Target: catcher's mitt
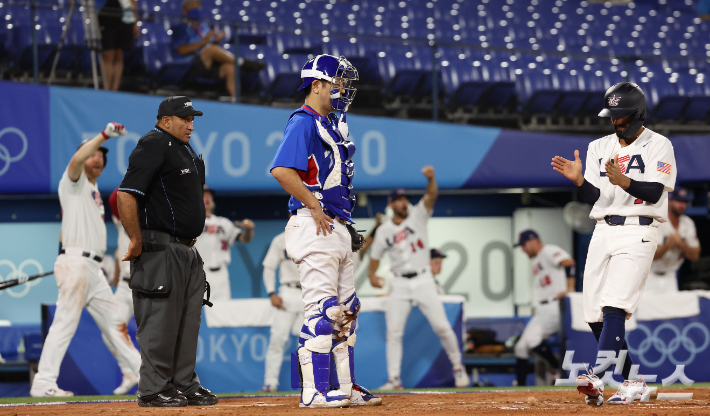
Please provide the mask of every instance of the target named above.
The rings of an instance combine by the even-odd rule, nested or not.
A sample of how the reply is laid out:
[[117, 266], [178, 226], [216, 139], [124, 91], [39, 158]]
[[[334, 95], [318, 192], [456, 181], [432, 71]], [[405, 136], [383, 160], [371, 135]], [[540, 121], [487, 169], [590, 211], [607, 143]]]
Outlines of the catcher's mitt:
[[365, 237], [361, 234], [357, 232], [351, 224], [346, 224], [346, 227], [351, 236], [352, 246], [352, 252], [356, 252], [363, 247], [365, 241]]

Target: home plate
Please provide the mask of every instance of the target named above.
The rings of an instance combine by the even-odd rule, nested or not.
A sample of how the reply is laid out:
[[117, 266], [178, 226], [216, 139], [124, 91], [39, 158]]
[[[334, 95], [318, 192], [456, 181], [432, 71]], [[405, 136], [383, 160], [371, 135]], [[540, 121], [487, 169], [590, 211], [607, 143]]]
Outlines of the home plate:
[[694, 393], [658, 393], [657, 398], [657, 400], [692, 400], [693, 394]]

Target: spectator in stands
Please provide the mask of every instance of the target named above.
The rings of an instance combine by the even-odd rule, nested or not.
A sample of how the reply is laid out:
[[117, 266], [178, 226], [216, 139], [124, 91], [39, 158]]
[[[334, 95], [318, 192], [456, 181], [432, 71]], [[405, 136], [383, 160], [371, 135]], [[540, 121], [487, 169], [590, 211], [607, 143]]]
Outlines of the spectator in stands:
[[182, 11], [185, 21], [173, 28], [172, 40], [173, 54], [176, 61], [193, 62], [193, 65], [188, 74], [189, 78], [217, 78], [224, 80], [226, 88], [233, 100], [236, 96], [235, 69], [235, 55], [218, 45], [225, 37], [225, 32], [212, 29], [205, 23], [201, 22], [202, 12], [200, 0], [182, 0]]
[[643, 294], [665, 294], [678, 291], [677, 272], [685, 260], [697, 261], [700, 255], [701, 250], [694, 222], [690, 217], [684, 215], [688, 203], [692, 201], [694, 196], [692, 192], [678, 186], [675, 191], [669, 193], [668, 202], [668, 221], [660, 224], [658, 228], [658, 244], [644, 290]]
[[102, 46], [102, 56], [104, 64], [104, 86], [105, 90], [118, 91], [123, 73], [124, 53], [132, 50], [134, 39], [138, 39], [140, 33], [137, 24], [137, 7], [136, 0], [107, 0], [98, 13]]

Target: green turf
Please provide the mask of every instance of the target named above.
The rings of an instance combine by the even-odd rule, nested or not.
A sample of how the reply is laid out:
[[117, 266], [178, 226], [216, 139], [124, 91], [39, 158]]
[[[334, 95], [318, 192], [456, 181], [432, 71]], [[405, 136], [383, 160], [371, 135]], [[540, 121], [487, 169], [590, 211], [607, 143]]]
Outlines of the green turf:
[[[453, 388], [408, 389], [385, 392], [388, 393], [411, 393], [434, 392], [474, 392], [497, 391], [526, 391], [557, 390], [572, 389], [572, 387], [563, 387], [545, 386], [503, 387], [496, 386], [492, 387], [480, 387], [460, 389]], [[0, 404], [13, 404], [30, 403], [53, 402], [74, 402], [97, 401], [131, 400], [135, 400], [136, 396], [111, 396], [79, 396], [55, 398], [40, 398], [24, 397], [0, 398]], [[274, 396], [295, 395], [296, 392], [284, 392], [263, 393], [249, 392], [216, 394], [220, 397], [235, 397], [264, 396]], [[691, 388], [710, 388], [710, 383], [695, 383]], [[669, 388], [677, 389], [686, 387], [681, 384], [675, 384]], [[648, 384], [651, 386], [655, 386], [663, 389], [662, 384]]]

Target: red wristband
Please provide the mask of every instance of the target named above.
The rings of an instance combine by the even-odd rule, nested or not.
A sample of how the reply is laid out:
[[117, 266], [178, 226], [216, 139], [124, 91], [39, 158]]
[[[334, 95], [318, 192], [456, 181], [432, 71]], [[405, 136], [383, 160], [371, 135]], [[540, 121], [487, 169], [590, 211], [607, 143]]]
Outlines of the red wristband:
[[103, 130], [101, 133], [105, 140], [109, 139], [109, 137]]

